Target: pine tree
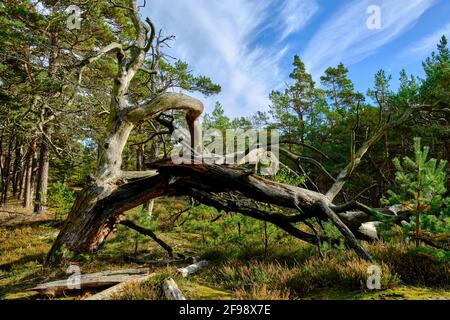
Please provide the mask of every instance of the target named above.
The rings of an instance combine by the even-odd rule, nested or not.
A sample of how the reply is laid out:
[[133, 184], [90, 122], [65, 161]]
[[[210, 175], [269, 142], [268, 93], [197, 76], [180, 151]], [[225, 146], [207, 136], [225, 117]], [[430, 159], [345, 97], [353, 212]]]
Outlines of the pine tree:
[[284, 92], [278, 91], [273, 91], [270, 96], [272, 103], [270, 113], [278, 123], [278, 127], [286, 139], [292, 141], [299, 141], [304, 143], [308, 132], [307, 121], [309, 113], [313, 111], [316, 104], [320, 96], [321, 91], [315, 88], [315, 83], [312, 78], [311, 74], [308, 73], [303, 62], [298, 55], [294, 55], [293, 70], [289, 77], [292, 81], [292, 84], [288, 85]]
[[390, 75], [386, 75], [386, 72], [382, 69], [381, 69], [376, 73], [375, 78], [374, 88], [368, 90], [368, 96], [372, 98], [373, 99], [377, 100], [384, 106], [386, 106], [391, 95], [390, 86], [390, 81], [392, 80], [392, 76]]
[[437, 144], [444, 144], [445, 156], [449, 162], [450, 160], [450, 112], [449, 108], [450, 102], [450, 56], [447, 38], [443, 35], [437, 47], [437, 52], [433, 52], [430, 58], [427, 58], [423, 65], [426, 77], [422, 82], [420, 93], [420, 99], [430, 106], [429, 109], [422, 113], [419, 118], [427, 122], [427, 133], [437, 140]]
[[[411, 226], [415, 227], [415, 232], [416, 246], [418, 246], [422, 236], [421, 231], [421, 218], [426, 221], [431, 231], [435, 231], [450, 232], [450, 227], [448, 224], [450, 215], [448, 205], [450, 200], [444, 197], [446, 190], [445, 185], [447, 161], [432, 159], [428, 160], [429, 147], [421, 148], [421, 138], [415, 138], [414, 142], [415, 158], [403, 157], [403, 164], [397, 157], [393, 161], [396, 171], [396, 180], [400, 187], [400, 193], [396, 193], [390, 190], [388, 191], [389, 197], [389, 202], [393, 204], [402, 204], [406, 210], [410, 210], [415, 214], [415, 218], [407, 228], [408, 231]], [[436, 226], [443, 222], [444, 227], [447, 220], [447, 227], [443, 229], [437, 230]]]
[[307, 72], [304, 64], [298, 55], [295, 55], [293, 64], [294, 68], [293, 72], [290, 74], [290, 78], [294, 81], [293, 85], [288, 88], [288, 92], [290, 97], [290, 101], [291, 107], [297, 115], [298, 121], [298, 128], [300, 136], [300, 141], [304, 144], [305, 134], [305, 118], [307, 114], [313, 106], [317, 97], [317, 92], [315, 88], [315, 83], [312, 78], [311, 74]]
[[348, 78], [348, 69], [341, 62], [336, 68], [330, 67], [326, 69], [325, 73], [321, 78], [321, 82], [326, 88], [326, 95], [330, 103], [335, 107], [333, 108], [342, 115], [350, 111], [356, 100], [357, 96], [356, 92], [354, 90], [354, 85], [352, 81]]
[[206, 129], [218, 129], [222, 131], [224, 134], [226, 130], [231, 128], [231, 122], [230, 118], [225, 115], [225, 112], [222, 106], [219, 102], [216, 102], [215, 106], [211, 114], [205, 114], [203, 121], [203, 128]]

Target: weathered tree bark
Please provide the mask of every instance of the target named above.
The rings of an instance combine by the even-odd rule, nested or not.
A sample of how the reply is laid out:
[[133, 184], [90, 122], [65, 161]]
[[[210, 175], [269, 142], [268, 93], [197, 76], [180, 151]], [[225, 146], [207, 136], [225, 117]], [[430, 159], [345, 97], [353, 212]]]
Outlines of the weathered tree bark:
[[144, 145], [142, 144], [136, 146], [136, 171], [144, 171], [144, 164], [145, 160], [144, 155]]
[[124, 180], [119, 180], [103, 184], [103, 185], [93, 182], [79, 194], [72, 209], [49, 254], [48, 258], [51, 260], [56, 257], [63, 246], [72, 251], [77, 252], [93, 252], [101, 245], [113, 228], [122, 218], [121, 213], [140, 205], [151, 198], [170, 193], [171, 187], [167, 182], [167, 177], [155, 176], [151, 176], [146, 178], [140, 179], [124, 184]]
[[[168, 109], [186, 109], [198, 117], [202, 108], [201, 103], [184, 95], [176, 94], [165, 94], [153, 101], [151, 106], [145, 106], [132, 110], [116, 120], [109, 135], [105, 140], [103, 156], [93, 182], [79, 196], [49, 255], [49, 261], [64, 244], [70, 251], [81, 252], [97, 250], [116, 223], [121, 221], [123, 212], [157, 197], [171, 195], [188, 195], [207, 205], [213, 206], [220, 210], [239, 212], [254, 218], [272, 223], [294, 236], [315, 245], [319, 242], [316, 234], [309, 234], [295, 227], [295, 223], [303, 222], [309, 218], [315, 217], [321, 220], [331, 220], [340, 230], [350, 246], [364, 259], [373, 260], [370, 256], [359, 244], [354, 235], [362, 224], [354, 222], [358, 220], [365, 222], [371, 221], [372, 210], [350, 203], [344, 209], [331, 203], [335, 194], [341, 190], [346, 176], [354, 169], [354, 165], [349, 165], [334, 183], [330, 197], [326, 195], [306, 189], [281, 184], [254, 176], [251, 171], [245, 171], [214, 165], [199, 165], [187, 164], [175, 165], [169, 161], [153, 163], [151, 168], [158, 171], [144, 171], [129, 173], [120, 171], [121, 153], [134, 123], [143, 117]], [[287, 215], [262, 210], [247, 203], [219, 195], [225, 192], [238, 192], [249, 199], [258, 201], [262, 204], [268, 203], [297, 211], [298, 214]], [[353, 224], [350, 228], [346, 223], [349, 219], [345, 212], [357, 208], [359, 214], [350, 218]], [[357, 159], [367, 152], [368, 145], [364, 145], [361, 151], [355, 154]], [[195, 125], [193, 119], [187, 116], [192, 131], [199, 129]], [[339, 241], [322, 237], [322, 241], [337, 243]]]
[[[41, 141], [39, 155], [39, 162], [36, 187], [35, 200], [33, 212], [37, 214], [41, 214], [45, 212], [45, 207], [47, 199], [50, 157], [49, 159], [52, 130], [52, 125], [51, 120], [54, 116], [44, 109], [41, 114], [46, 116], [46, 124], [40, 123], [39, 126], [41, 133]], [[52, 80], [56, 80], [58, 71], [60, 69], [61, 65], [59, 60], [60, 56], [59, 38], [57, 33], [50, 33], [50, 47], [49, 56], [48, 77]]]
[[45, 209], [47, 194], [48, 187], [49, 167], [49, 161], [50, 163], [49, 154], [49, 143], [48, 139], [51, 139], [51, 126], [47, 125], [44, 130], [40, 147], [39, 156], [39, 166], [37, 176], [36, 194], [35, 197], [34, 213], [39, 214], [44, 213]]
[[344, 236], [349, 244], [356, 252], [360, 256], [369, 261], [373, 261], [373, 259], [359, 244], [356, 238], [350, 230], [342, 221], [336, 213], [329, 207], [327, 203], [321, 201], [320, 206], [325, 213], [332, 222], [339, 230]]
[[154, 206], [154, 200], [150, 200], [143, 204], [142, 210], [148, 215], [150, 220], [152, 219], [153, 212]]
[[32, 206], [33, 198], [34, 193], [35, 195], [36, 180], [38, 165], [38, 161], [37, 154], [35, 151], [33, 155], [32, 166], [30, 184], [30, 202], [29, 206]]
[[[168, 177], [164, 175], [155, 176], [156, 172], [139, 172], [129, 173], [121, 171], [122, 153], [134, 124], [144, 118], [154, 116], [169, 109], [187, 110], [192, 122], [190, 126], [195, 131], [203, 106], [199, 101], [183, 94], [167, 93], [155, 99], [148, 105], [132, 110], [127, 114], [123, 113], [115, 119], [110, 132], [105, 139], [98, 167], [93, 180], [78, 196], [65, 224], [51, 250], [49, 258], [55, 255], [64, 243], [71, 251], [83, 252], [96, 250], [110, 232], [115, 224], [120, 221], [120, 214], [152, 199], [174, 192], [173, 185]], [[147, 186], [141, 184], [146, 181]]]

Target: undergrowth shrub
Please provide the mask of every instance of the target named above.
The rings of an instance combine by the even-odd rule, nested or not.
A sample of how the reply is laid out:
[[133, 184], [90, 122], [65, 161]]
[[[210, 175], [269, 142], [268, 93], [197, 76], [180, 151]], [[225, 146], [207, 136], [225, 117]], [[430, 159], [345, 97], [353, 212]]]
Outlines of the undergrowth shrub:
[[48, 189], [48, 203], [54, 210], [55, 214], [55, 218], [62, 219], [66, 215], [67, 215], [71, 208], [75, 199], [75, 193], [67, 187], [64, 183], [56, 182]]

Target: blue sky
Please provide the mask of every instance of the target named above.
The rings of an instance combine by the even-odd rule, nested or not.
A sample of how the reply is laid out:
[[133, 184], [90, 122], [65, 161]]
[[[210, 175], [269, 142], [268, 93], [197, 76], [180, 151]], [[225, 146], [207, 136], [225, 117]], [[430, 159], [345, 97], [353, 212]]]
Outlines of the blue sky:
[[[308, 70], [318, 82], [327, 66], [335, 66], [342, 61], [349, 69], [350, 78], [354, 81], [357, 90], [364, 92], [372, 85], [374, 74], [381, 68], [392, 74], [394, 88], [398, 83], [398, 76], [401, 69], [416, 75], [422, 75], [421, 63], [434, 49], [440, 37], [445, 34], [450, 38], [450, 0], [149, 0], [142, 14], [151, 17], [164, 34], [173, 34], [177, 39], [167, 53], [188, 62], [195, 73], [210, 77], [222, 86], [222, 93], [210, 98], [199, 97], [204, 101], [207, 111], [211, 111], [216, 101], [220, 101], [228, 116], [248, 116], [258, 110], [267, 111], [269, 105], [268, 94], [274, 89], [282, 89], [288, 79], [294, 54], [298, 54], [305, 63]], [[371, 4], [381, 8], [381, 29], [369, 29], [366, 23], [370, 15], [366, 11]]]

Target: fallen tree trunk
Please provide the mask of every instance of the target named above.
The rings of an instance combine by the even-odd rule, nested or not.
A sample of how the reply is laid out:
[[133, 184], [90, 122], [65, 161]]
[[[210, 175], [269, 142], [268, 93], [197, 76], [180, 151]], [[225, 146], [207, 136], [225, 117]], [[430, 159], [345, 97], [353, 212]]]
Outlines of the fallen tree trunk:
[[[74, 206], [48, 257], [50, 261], [63, 244], [74, 253], [96, 251], [117, 223], [124, 221], [123, 212], [138, 206], [152, 199], [162, 196], [179, 196], [188, 195], [207, 205], [213, 206], [220, 210], [239, 212], [254, 218], [272, 223], [294, 236], [313, 245], [318, 244], [316, 235], [305, 232], [294, 226], [310, 218], [317, 218], [321, 220], [329, 220], [330, 216], [325, 208], [331, 208], [345, 225], [344, 213], [355, 208], [350, 205], [345, 210], [332, 204], [326, 196], [320, 193], [298, 187], [282, 184], [255, 176], [250, 172], [217, 165], [176, 165], [168, 161], [151, 164], [151, 168], [157, 171], [146, 171], [147, 177], [141, 172], [139, 178], [125, 173], [119, 179], [100, 190], [109, 190], [100, 199], [98, 195], [99, 185], [90, 186], [78, 197]], [[254, 203], [250, 203], [226, 196], [230, 192], [237, 192], [263, 206], [267, 203], [290, 209], [291, 214], [259, 209]], [[344, 236], [363, 258], [368, 259], [369, 255], [363, 253], [364, 249], [357, 242], [352, 240], [349, 232], [343, 232]], [[375, 219], [370, 210], [358, 212], [360, 221], [365, 222]], [[325, 236], [321, 240], [336, 244], [340, 242], [335, 239], [330, 239]], [[351, 230], [357, 230], [358, 224], [353, 216]], [[81, 207], [90, 209], [80, 211]], [[124, 178], [132, 176], [130, 180]]]
[[171, 278], [164, 280], [163, 285], [163, 289], [165, 296], [168, 300], [186, 300], [186, 299], [181, 291], [178, 287], [175, 281]]
[[115, 296], [116, 296], [120, 295], [127, 286], [132, 285], [140, 285], [140, 284], [145, 282], [156, 275], [156, 273], [154, 273], [144, 276], [143, 276], [137, 279], [133, 279], [122, 282], [114, 286], [100, 292], [88, 297], [83, 300], [110, 300]]
[[192, 274], [197, 272], [199, 270], [208, 265], [208, 261], [204, 260], [198, 262], [183, 268], [179, 268], [178, 271], [183, 277], [186, 277]]
[[55, 296], [63, 293], [67, 291], [78, 290], [82, 290], [92, 288], [104, 287], [118, 284], [126, 281], [140, 279], [147, 276], [149, 269], [137, 269], [125, 270], [109, 271], [89, 274], [81, 275], [73, 275], [66, 279], [49, 282], [40, 284], [27, 290], [32, 291], [37, 291], [44, 294]]

